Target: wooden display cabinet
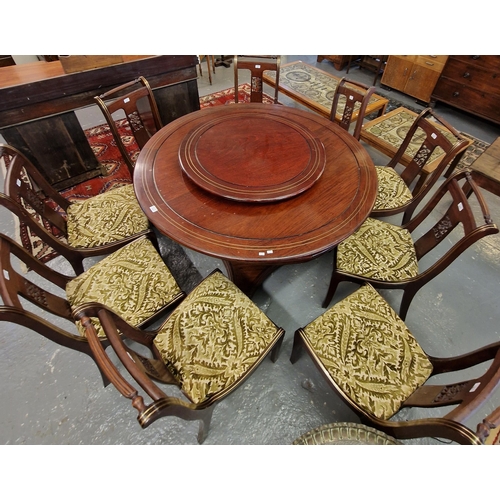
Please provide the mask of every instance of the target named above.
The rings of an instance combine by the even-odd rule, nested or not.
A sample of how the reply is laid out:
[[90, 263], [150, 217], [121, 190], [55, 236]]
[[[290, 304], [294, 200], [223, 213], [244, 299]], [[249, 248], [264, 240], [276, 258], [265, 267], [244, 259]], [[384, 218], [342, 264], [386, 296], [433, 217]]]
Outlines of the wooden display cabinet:
[[415, 98], [428, 104], [431, 99], [431, 95], [442, 72], [448, 56], [440, 55], [391, 55], [388, 59], [381, 81], [382, 85], [398, 90]]

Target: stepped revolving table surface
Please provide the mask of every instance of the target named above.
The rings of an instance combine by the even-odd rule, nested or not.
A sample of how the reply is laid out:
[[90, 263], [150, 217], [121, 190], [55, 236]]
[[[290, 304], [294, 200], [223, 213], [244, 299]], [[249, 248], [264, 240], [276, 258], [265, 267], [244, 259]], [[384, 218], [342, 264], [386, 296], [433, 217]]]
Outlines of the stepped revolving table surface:
[[370, 213], [376, 197], [377, 183], [373, 162], [364, 148], [349, 134], [337, 125], [314, 113], [280, 105], [251, 103], [220, 106], [196, 111], [171, 122], [152, 137], [139, 154], [134, 171], [134, 184], [138, 201], [151, 222], [159, 231], [188, 248], [221, 259], [225, 264], [229, 277], [249, 296], [277, 266], [307, 261], [333, 248], [357, 229]]

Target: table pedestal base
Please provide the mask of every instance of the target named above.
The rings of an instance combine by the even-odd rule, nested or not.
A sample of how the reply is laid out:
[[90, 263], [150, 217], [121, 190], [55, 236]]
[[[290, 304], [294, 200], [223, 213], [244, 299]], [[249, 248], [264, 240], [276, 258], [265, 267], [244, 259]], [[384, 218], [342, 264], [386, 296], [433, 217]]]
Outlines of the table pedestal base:
[[279, 265], [259, 264], [254, 263], [250, 264], [241, 262], [231, 262], [223, 260], [229, 278], [240, 290], [248, 296], [251, 297], [262, 283], [272, 272], [280, 267]]

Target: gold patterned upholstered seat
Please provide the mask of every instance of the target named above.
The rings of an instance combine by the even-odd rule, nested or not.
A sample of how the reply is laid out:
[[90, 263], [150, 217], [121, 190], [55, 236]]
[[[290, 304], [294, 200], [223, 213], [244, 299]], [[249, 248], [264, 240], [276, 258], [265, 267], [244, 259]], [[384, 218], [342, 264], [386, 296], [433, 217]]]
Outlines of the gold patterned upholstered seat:
[[369, 281], [375, 288], [388, 289], [399, 289], [403, 291], [399, 312], [399, 316], [404, 320], [413, 298], [420, 288], [437, 276], [456, 260], [465, 250], [485, 236], [498, 233], [498, 227], [491, 219], [488, 207], [474, 179], [475, 173], [463, 170], [450, 177], [436, 190], [425, 206], [404, 225], [398, 226], [370, 217], [363, 222], [356, 232], [338, 245], [333, 252], [333, 269], [329, 288], [322, 307], [327, 307], [330, 303], [339, 283], [344, 280], [362, 284]]
[[174, 376], [185, 394], [195, 403], [200, 403], [228, 389], [231, 385], [240, 380], [251, 370], [280, 334], [278, 327], [244, 294], [227, 278], [218, 271], [205, 280], [178, 306], [158, 332], [154, 342], [163, 360]]
[[337, 256], [337, 267], [340, 271], [384, 281], [400, 281], [416, 277], [418, 273], [418, 263], [412, 237], [408, 230], [392, 224], [368, 217], [355, 233], [338, 245]]
[[375, 166], [376, 170], [378, 185], [377, 195], [373, 209], [375, 210], [396, 208], [404, 205], [412, 199], [412, 194], [410, 190], [403, 180], [394, 169], [380, 166]]
[[[114, 382], [115, 386], [125, 397], [132, 398], [132, 404], [139, 411], [138, 420], [144, 428], [160, 417], [174, 415], [188, 420], [201, 419], [199, 442], [203, 441], [208, 430], [213, 405], [239, 386], [257, 367], [270, 351], [272, 361], [276, 360], [285, 331], [277, 326], [242, 292], [217, 269], [201, 282], [172, 313], [162, 326], [153, 332], [148, 333], [134, 328], [118, 315], [96, 304], [85, 305], [75, 310], [75, 318], [80, 318], [87, 329], [87, 337], [90, 343], [98, 337], [91, 321], [98, 317], [120, 360], [135, 380], [154, 401], [147, 406], [141, 397], [137, 396], [138, 390], [123, 380]], [[189, 401], [167, 396], [152, 380], [178, 385]], [[102, 359], [101, 368], [107, 373], [117, 373], [109, 358]], [[137, 351], [131, 343], [123, 344], [124, 337], [144, 345]], [[138, 353], [147, 346], [151, 353], [150, 358]], [[97, 342], [95, 349], [102, 348]]]
[[[500, 379], [500, 342], [479, 348], [469, 353], [447, 358], [439, 358], [428, 356], [403, 321], [380, 294], [369, 284], [365, 284], [337, 303], [306, 326], [296, 331], [290, 361], [295, 364], [299, 359], [302, 350], [306, 350], [329, 384], [361, 419], [363, 423], [374, 427], [398, 439], [406, 439], [428, 436], [446, 438], [465, 444], [482, 444], [488, 432], [474, 433], [462, 423], [493, 394]], [[453, 407], [446, 415], [410, 420], [401, 420], [396, 415], [402, 407], [420, 407], [431, 408], [445, 406]], [[490, 361], [480, 377], [464, 381], [464, 369]], [[447, 372], [447, 384], [431, 385], [432, 377]], [[487, 427], [491, 428], [500, 422], [500, 412], [488, 419]]]
[[[148, 238], [142, 237], [119, 249], [92, 266], [86, 271], [66, 284], [66, 293], [68, 301], [72, 307], [89, 302], [96, 302], [104, 304], [119, 314], [127, 321], [136, 326], [141, 325], [147, 320], [164, 310], [181, 297], [183, 293], [170, 271]], [[87, 330], [78, 321], [76, 325], [83, 336]], [[95, 320], [99, 336], [105, 336], [99, 323]]]
[[149, 221], [137, 202], [132, 183], [111, 190], [85, 200], [72, 203], [67, 210], [68, 244], [76, 248], [90, 248], [122, 240], [128, 236], [149, 230]]
[[415, 390], [427, 380], [432, 371], [432, 365], [404, 323], [371, 285], [365, 285], [330, 309], [303, 329], [304, 336], [309, 346], [344, 394], [367, 412], [381, 419], [389, 419], [400, 409], [401, 405]]

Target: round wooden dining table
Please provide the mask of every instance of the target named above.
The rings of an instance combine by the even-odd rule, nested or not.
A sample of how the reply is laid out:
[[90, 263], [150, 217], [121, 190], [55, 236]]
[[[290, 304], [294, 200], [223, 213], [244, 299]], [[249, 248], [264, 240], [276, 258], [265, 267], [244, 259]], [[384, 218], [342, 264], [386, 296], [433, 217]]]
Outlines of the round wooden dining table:
[[362, 145], [340, 126], [312, 112], [277, 104], [242, 103], [201, 109], [177, 119], [158, 131], [141, 150], [135, 165], [133, 181], [138, 202], [153, 225], [162, 233], [185, 247], [222, 260], [230, 278], [244, 292], [251, 295], [267, 276], [278, 266], [310, 260], [332, 249], [356, 230], [371, 212], [377, 192], [377, 178], [372, 160]]

